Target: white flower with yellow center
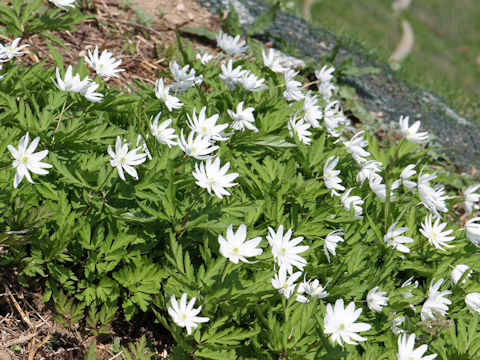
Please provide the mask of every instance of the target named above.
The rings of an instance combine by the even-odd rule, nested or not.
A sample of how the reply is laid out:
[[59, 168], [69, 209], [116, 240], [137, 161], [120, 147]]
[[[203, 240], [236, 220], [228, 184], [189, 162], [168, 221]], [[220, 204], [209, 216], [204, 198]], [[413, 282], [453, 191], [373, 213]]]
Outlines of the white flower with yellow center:
[[116, 69], [122, 62], [122, 60], [114, 61], [116, 60], [111, 52], [105, 50], [99, 55], [98, 46], [96, 46], [93, 53], [88, 49], [88, 56], [84, 57], [85, 61], [96, 71], [97, 75], [104, 78], [115, 77], [119, 77], [117, 73], [120, 72], [125, 71], [125, 69]]
[[277, 233], [272, 227], [268, 227], [269, 234], [266, 237], [272, 249], [271, 250], [275, 260], [281, 268], [284, 266], [289, 274], [293, 274], [293, 266], [294, 266], [303, 271], [303, 267], [307, 265], [307, 261], [302, 257], [299, 254], [309, 249], [309, 245], [299, 246], [298, 245], [303, 239], [303, 237], [297, 237], [291, 240], [292, 231], [290, 228], [284, 235], [284, 229], [283, 225], [279, 225]]
[[281, 267], [271, 280], [272, 285], [276, 290], [277, 288], [279, 293], [284, 295], [286, 299], [289, 299], [295, 289], [296, 285], [295, 283], [302, 274], [303, 273], [299, 271], [294, 273], [287, 277], [286, 269]]
[[364, 323], [354, 323], [359, 317], [363, 309], [361, 308], [355, 310], [355, 302], [350, 302], [345, 309], [343, 299], [337, 299], [333, 308], [331, 304], [327, 304], [326, 308], [327, 312], [324, 321], [324, 334], [331, 334], [331, 339], [334, 344], [336, 342], [343, 347], [343, 341], [348, 344], [355, 345], [359, 344], [355, 341], [365, 341], [368, 339], [357, 334], [359, 332], [367, 331], [371, 329], [371, 325]]
[[424, 356], [422, 355], [428, 350], [428, 345], [424, 344], [415, 349], [414, 350], [415, 344], [415, 340], [416, 334], [412, 333], [407, 338], [407, 334], [403, 334], [399, 336], [398, 341], [398, 352], [396, 355], [396, 360], [431, 360], [437, 357], [437, 354], [435, 354]]
[[48, 171], [44, 168], [51, 168], [54, 166], [40, 161], [48, 155], [48, 150], [44, 150], [34, 154], [34, 152], [38, 145], [41, 137], [36, 137], [29, 146], [29, 134], [27, 131], [26, 135], [22, 136], [19, 142], [18, 150], [10, 144], [7, 147], [14, 159], [12, 163], [13, 168], [18, 169], [14, 178], [14, 187], [16, 189], [25, 176], [30, 183], [34, 183], [30, 175], [29, 171], [34, 172], [32, 173], [43, 175], [48, 174]]
[[206, 106], [203, 106], [197, 118], [195, 107], [191, 118], [187, 113], [187, 124], [190, 128], [193, 131], [210, 140], [224, 141], [228, 139], [223, 132], [228, 126], [228, 124], [216, 124], [220, 114], [215, 114], [210, 117], [206, 118]]
[[447, 236], [453, 232], [453, 230], [442, 231], [447, 225], [447, 223], [440, 224], [440, 218], [436, 218], [435, 224], [432, 224], [432, 213], [426, 216], [421, 228], [420, 231], [429, 241], [429, 243], [439, 250], [446, 251], [443, 247], [452, 248], [455, 246], [447, 244], [449, 242], [455, 239], [455, 236]]
[[413, 125], [409, 127], [409, 118], [407, 115], [406, 117], [400, 116], [399, 122], [401, 130], [402, 136], [409, 141], [415, 143], [426, 143], [428, 140], [428, 132], [418, 132], [420, 127], [421, 123], [420, 121], [415, 121]]
[[161, 78], [156, 80], [155, 87], [155, 94], [157, 98], [164, 102], [170, 112], [173, 109], [178, 109], [182, 107], [183, 105], [178, 98], [169, 94], [169, 93], [171, 86], [169, 85], [165, 85], [163, 79], [164, 78]]
[[23, 55], [28, 52], [26, 51], [20, 51], [26, 47], [31, 46], [27, 44], [19, 46], [18, 47], [19, 42], [23, 39], [19, 38], [17, 38], [12, 41], [12, 43], [4, 45], [0, 44], [0, 62], [5, 62], [10, 60], [15, 57], [18, 57]]
[[125, 181], [124, 170], [131, 176], [138, 180], [138, 175], [136, 171], [133, 167], [134, 165], [138, 165], [146, 161], [147, 154], [143, 153], [137, 154], [137, 151], [141, 150], [141, 146], [129, 151], [129, 144], [124, 142], [123, 146], [120, 136], [117, 136], [115, 147], [115, 151], [114, 153], [110, 144], [107, 150], [109, 155], [113, 158], [110, 161], [111, 166], [116, 167], [119, 175], [121, 179]]
[[205, 317], [201, 317], [197, 316], [200, 312], [203, 306], [200, 306], [196, 309], [194, 309], [196, 298], [194, 297], [187, 303], [187, 294], [185, 293], [181, 296], [180, 303], [178, 303], [176, 298], [173, 294], [170, 302], [171, 306], [168, 306], [168, 312], [176, 324], [181, 327], [185, 327], [189, 336], [192, 332], [192, 329], [198, 328], [198, 323], [208, 322], [209, 318]]
[[246, 257], [257, 256], [261, 254], [264, 250], [257, 248], [257, 247], [261, 241], [261, 237], [256, 237], [250, 240], [246, 241], [247, 235], [247, 229], [246, 225], [242, 224], [239, 226], [236, 233], [233, 232], [233, 226], [232, 224], [227, 228], [226, 239], [221, 235], [218, 236], [218, 240], [220, 245], [220, 253], [232, 262], [236, 264], [240, 261], [247, 263], [254, 263], [246, 259]]
[[158, 122], [160, 117], [162, 113], [160, 112], [153, 118], [153, 115], [150, 119], [150, 125], [153, 136], [162, 144], [166, 144], [170, 149], [172, 145], [177, 145], [177, 136], [174, 128], [167, 127], [172, 123], [172, 119], [168, 119], [159, 124]]
[[239, 173], [233, 173], [227, 174], [230, 164], [228, 161], [224, 166], [220, 167], [220, 158], [217, 157], [213, 162], [211, 158], [207, 159], [205, 163], [203, 161], [199, 166], [197, 162], [195, 165], [195, 171], [192, 173], [196, 180], [196, 184], [202, 188], [206, 188], [209, 194], [215, 193], [216, 196], [222, 199], [224, 195], [231, 195], [225, 188], [237, 185], [237, 183], [231, 182], [238, 177]]

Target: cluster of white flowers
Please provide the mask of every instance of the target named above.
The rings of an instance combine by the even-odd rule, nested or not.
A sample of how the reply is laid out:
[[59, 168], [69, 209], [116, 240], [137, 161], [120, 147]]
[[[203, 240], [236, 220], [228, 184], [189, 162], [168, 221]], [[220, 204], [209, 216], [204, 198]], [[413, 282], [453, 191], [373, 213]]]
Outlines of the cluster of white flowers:
[[[95, 91], [101, 86], [87, 76], [81, 79], [79, 74], [73, 75], [73, 69], [71, 65], [69, 65], [66, 71], [63, 80], [60, 74], [60, 69], [56, 67], [56, 80], [51, 78], [58, 89], [67, 92], [79, 93], [91, 102], [102, 102], [104, 94]], [[99, 55], [98, 47], [95, 47], [94, 52], [88, 51], [88, 56], [85, 56], [85, 60], [95, 71], [97, 75], [107, 80], [111, 77], [118, 77], [118, 72], [124, 71], [124, 69], [116, 69], [121, 64], [122, 60], [117, 61], [109, 51], [105, 50]]]
[[[322, 127], [321, 119], [328, 135], [344, 146], [328, 154], [323, 166], [322, 183], [346, 211], [352, 211], [356, 219], [363, 219], [362, 197], [351, 194], [355, 187], [346, 188], [348, 177], [344, 183], [341, 176], [345, 161], [358, 170], [355, 179], [361, 188], [367, 179], [371, 192], [383, 201], [396, 199], [395, 191], [405, 186], [407, 195], [418, 196], [430, 214], [426, 216], [419, 231], [435, 249], [444, 251], [455, 246], [449, 243], [454, 240], [453, 230], [445, 230], [447, 223], [441, 223], [440, 213], [448, 212], [445, 189], [439, 185], [429, 185], [437, 174], [424, 174], [422, 169], [414, 182], [416, 164], [407, 165], [397, 179], [383, 179], [384, 165], [367, 150], [369, 144], [362, 130], [352, 135], [346, 131], [349, 121], [343, 112], [339, 101], [335, 100], [336, 88], [333, 79], [334, 68], [326, 66], [315, 72], [318, 94], [304, 90], [296, 70], [282, 66], [272, 50], [262, 53], [264, 65], [276, 73], [283, 73], [283, 102], [299, 102], [296, 110], [301, 109], [302, 114], [292, 113], [284, 123], [291, 137], [295, 137], [306, 146], [312, 144], [314, 132]], [[172, 118], [161, 119], [162, 111], [150, 117], [151, 135], [161, 144], [170, 148], [177, 146], [189, 157], [196, 159], [192, 176], [197, 185], [219, 199], [230, 195], [229, 189], [237, 185], [238, 172], [228, 172], [236, 162], [221, 162], [218, 142], [227, 142], [232, 134], [225, 131], [229, 126], [234, 132], [259, 131], [255, 124], [254, 107], [249, 105], [246, 96], [243, 101], [228, 104], [236, 109], [225, 109], [232, 122], [222, 122], [226, 117], [205, 106], [186, 114], [186, 128], [181, 128], [178, 136]], [[286, 231], [282, 224], [276, 229], [268, 225], [266, 239], [270, 248], [274, 274], [270, 280], [273, 287], [288, 300], [295, 294], [297, 302], [308, 303], [312, 298], [323, 299], [330, 295], [326, 290], [329, 283], [322, 285], [320, 279], [307, 279], [304, 270], [308, 263], [305, 254], [310, 248], [301, 236], [292, 238], [294, 230], [290, 228]], [[334, 304], [327, 303], [324, 321], [324, 334], [330, 334], [333, 343], [354, 345], [368, 339], [357, 334], [370, 330], [372, 325], [357, 322], [363, 310], [352, 301], [346, 306], [340, 297]], [[155, 95], [171, 113], [185, 106], [180, 97], [190, 89], [199, 91], [204, 78], [190, 65], [181, 66], [176, 60], [169, 63], [172, 80], [156, 79], [154, 90]], [[30, 172], [44, 176], [53, 165], [40, 161], [49, 155], [48, 149], [35, 153], [41, 137], [36, 137], [30, 144], [28, 133], [20, 138], [18, 148], [8, 145], [8, 149], [14, 159], [12, 165], [16, 170], [13, 184], [16, 189], [24, 178], [33, 183]], [[247, 225], [241, 224], [234, 233], [234, 224], [229, 224], [225, 235], [218, 235], [219, 253], [234, 264], [257, 262], [251, 258], [262, 255], [264, 251], [260, 246], [263, 237], [257, 236], [247, 240]], [[138, 181], [139, 177], [136, 167], [152, 157], [144, 139], [138, 134], [136, 146], [132, 150], [129, 143], [117, 136], [114, 149], [108, 144], [107, 152], [111, 157], [110, 164], [122, 180], [126, 180], [124, 171]], [[266, 80], [239, 65], [234, 66], [234, 60], [222, 61], [220, 77], [228, 90], [258, 92], [268, 89]], [[55, 85], [60, 90], [80, 94], [93, 103], [102, 101], [104, 95], [96, 91], [100, 85], [87, 76], [82, 79], [69, 64], [62, 79], [57, 66]], [[187, 293], [183, 293], [179, 303], [173, 294], [167, 311], [176, 324], [187, 329], [189, 336], [199, 323], [208, 322], [210, 318], [197, 316], [203, 307], [195, 308], [195, 296], [187, 303]], [[439, 314], [445, 317], [452, 301], [446, 297], [453, 293], [449, 290], [439, 291], [445, 279], [431, 281], [427, 298], [422, 305], [420, 315], [423, 320], [436, 320]], [[404, 316], [391, 313], [393, 334], [399, 335], [397, 359], [433, 359], [437, 354], [422, 357], [428, 348], [426, 344], [414, 350], [415, 334], [406, 336], [400, 326], [405, 320]], [[120, 61], [105, 49], [101, 54], [96, 46], [93, 52], [89, 51], [85, 59], [100, 78], [118, 77]], [[414, 244], [414, 238], [402, 235], [412, 230], [406, 227], [396, 227], [404, 221], [397, 219], [383, 236], [385, 250], [390, 247], [404, 254], [412, 252], [406, 244]], [[249, 50], [244, 40], [221, 32], [217, 36], [217, 44], [228, 55], [239, 56]], [[409, 126], [409, 118], [401, 116], [399, 121], [402, 134], [407, 141], [422, 144], [428, 141], [428, 133], [420, 131], [420, 120]], [[348, 240], [343, 229], [329, 229], [323, 245], [327, 262], [331, 261], [330, 255], [337, 256], [337, 247]], [[365, 297], [366, 306], [373, 312], [381, 312], [390, 299], [379, 285], [370, 289]], [[465, 189], [463, 206], [468, 215], [480, 208], [480, 183]], [[19, 37], [7, 46], [0, 45], [0, 63], [24, 54], [26, 45], [19, 46]], [[468, 265], [458, 263], [451, 272], [452, 284], [461, 287], [472, 274]], [[466, 237], [477, 247], [480, 242], [480, 217], [474, 217], [465, 224]], [[465, 298], [466, 306], [480, 313], [480, 293], [469, 293]], [[411, 277], [401, 285], [403, 298], [412, 298], [412, 288], [417, 288], [420, 284]], [[200, 54], [196, 56], [203, 65], [212, 62], [217, 63], [210, 54]], [[72, 1], [49, 0], [63, 9], [74, 6]], [[347, 156], [337, 155], [342, 150]], [[394, 180], [388, 188], [388, 180]], [[192, 102], [185, 101], [186, 107]]]
[[69, 65], [66, 71], [63, 80], [60, 74], [60, 70], [57, 66], [56, 71], [56, 81], [52, 78], [53, 81], [57, 88], [60, 90], [68, 92], [79, 93], [85, 97], [88, 100], [92, 102], [99, 102], [103, 99], [103, 94], [95, 92], [100, 85], [93, 81], [87, 76], [81, 81], [79, 73], [73, 76], [73, 71], [71, 65]]

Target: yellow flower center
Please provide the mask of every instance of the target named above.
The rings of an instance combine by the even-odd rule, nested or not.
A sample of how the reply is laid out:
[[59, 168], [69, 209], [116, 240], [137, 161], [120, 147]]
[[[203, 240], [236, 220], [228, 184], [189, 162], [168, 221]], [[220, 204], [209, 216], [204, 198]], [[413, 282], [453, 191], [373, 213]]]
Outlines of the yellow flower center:
[[345, 329], [345, 325], [344, 324], [340, 324], [339, 326], [340, 330], [344, 330]]
[[233, 254], [234, 252], [235, 254], [239, 252], [239, 249], [238, 248], [234, 248], [233, 250]]
[[21, 160], [22, 160], [22, 162], [26, 163], [28, 161], [28, 157], [27, 156], [23, 156]]
[[280, 252], [281, 254], [285, 254], [286, 253], [286, 249], [285, 248], [281, 248]]

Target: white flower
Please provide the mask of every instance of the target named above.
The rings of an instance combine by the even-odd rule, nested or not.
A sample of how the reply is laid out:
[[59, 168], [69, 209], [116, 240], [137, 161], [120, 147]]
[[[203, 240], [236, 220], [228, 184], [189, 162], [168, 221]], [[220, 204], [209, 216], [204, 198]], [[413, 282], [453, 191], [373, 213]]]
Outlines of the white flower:
[[437, 177], [436, 172], [432, 174], [424, 174], [423, 171], [424, 170], [426, 165], [421, 169], [417, 181], [418, 184], [427, 184], [432, 180], [433, 180]]
[[335, 85], [333, 83], [329, 82], [326, 82], [322, 83], [318, 83], [318, 90], [324, 100], [329, 100], [331, 97], [335, 89]]
[[84, 57], [86, 62], [93, 68], [100, 77], [108, 78], [112, 76], [118, 78], [117, 72], [125, 71], [125, 69], [116, 69], [122, 63], [122, 59], [115, 62], [116, 59], [113, 56], [113, 54], [106, 50], [103, 51], [99, 57], [98, 50], [98, 46], [96, 46], [93, 53], [88, 49], [88, 56]]
[[294, 137], [294, 132], [298, 137], [299, 141], [303, 142], [305, 144], [309, 145], [312, 139], [308, 137], [313, 134], [307, 130], [312, 126], [308, 123], [305, 123], [303, 119], [298, 119], [300, 120], [296, 121], [297, 114], [292, 114], [289, 121], [288, 125], [289, 133], [291, 137]]
[[396, 355], [396, 360], [431, 360], [437, 357], [437, 354], [428, 355], [427, 357], [422, 355], [428, 350], [428, 345], [424, 344], [415, 349], [414, 350], [415, 345], [415, 341], [416, 333], [411, 333], [407, 339], [407, 334], [403, 334], [399, 336], [398, 341], [398, 352]]
[[221, 235], [218, 236], [218, 241], [220, 245], [220, 253], [232, 262], [238, 264], [239, 260], [246, 263], [254, 263], [247, 260], [246, 257], [257, 256], [261, 254], [264, 250], [257, 248], [257, 247], [261, 241], [262, 237], [256, 237], [250, 240], [246, 241], [247, 231], [246, 225], [242, 224], [239, 226], [236, 233], [233, 232], [233, 226], [232, 224], [228, 226], [226, 234], [226, 239]]
[[393, 190], [401, 186], [401, 184], [405, 185], [409, 190], [413, 190], [417, 185], [417, 183], [408, 179], [417, 173], [414, 169], [415, 165], [413, 164], [408, 164], [404, 169], [400, 175], [400, 179], [396, 180], [392, 183], [391, 188]]
[[307, 261], [302, 257], [299, 254], [309, 249], [309, 245], [299, 246], [298, 245], [303, 239], [303, 237], [297, 237], [290, 240], [293, 231], [290, 229], [283, 235], [284, 229], [283, 225], [280, 225], [276, 233], [271, 227], [268, 227], [269, 233], [266, 238], [272, 248], [271, 250], [275, 260], [281, 268], [284, 267], [290, 275], [293, 273], [293, 266], [297, 267], [299, 270], [303, 271], [303, 267], [307, 265]]
[[430, 187], [429, 182], [418, 182], [418, 192], [421, 200], [425, 207], [433, 214], [437, 217], [441, 217], [438, 211], [444, 212], [448, 212], [445, 201], [449, 197], [445, 194], [444, 187], [438, 185], [434, 188]]
[[344, 239], [341, 237], [345, 235], [345, 233], [343, 230], [339, 229], [340, 230], [335, 230], [331, 232], [326, 236], [324, 244], [324, 249], [328, 262], [330, 262], [330, 258], [329, 253], [335, 256], [336, 256], [336, 249], [338, 245], [338, 242], [344, 242]]
[[443, 297], [452, 293], [452, 292], [448, 290], [443, 291], [439, 291], [440, 287], [444, 281], [442, 277], [434, 285], [432, 280], [431, 282], [428, 295], [429, 295], [428, 299], [424, 303], [421, 310], [421, 318], [424, 322], [426, 319], [437, 320], [435, 316], [434, 311], [439, 313], [444, 317], [447, 313], [448, 309], [448, 305], [452, 303], [449, 299]]
[[56, 6], [66, 11], [68, 11], [67, 7], [71, 7], [74, 8], [75, 6], [74, 4], [75, 0], [48, 0]]
[[354, 323], [359, 317], [362, 311], [362, 308], [355, 310], [355, 306], [354, 302], [350, 302], [345, 309], [343, 299], [337, 299], [333, 308], [331, 304], [327, 304], [326, 308], [327, 312], [324, 321], [324, 334], [332, 334], [331, 339], [334, 344], [336, 342], [342, 346], [343, 346], [343, 341], [348, 344], [355, 345], [359, 344], [354, 341], [365, 341], [368, 339], [357, 334], [359, 332], [371, 330], [371, 325], [364, 323]]
[[339, 126], [348, 124], [349, 120], [345, 116], [340, 108], [340, 104], [337, 100], [332, 102], [328, 102], [324, 110], [324, 124], [330, 136], [338, 137], [342, 134], [338, 130]]
[[412, 290], [417, 288], [419, 284], [417, 280], [416, 279], [414, 283], [412, 283], [412, 280], [415, 278], [412, 276], [404, 282], [401, 286], [402, 288], [410, 286], [413, 284], [414, 284], [413, 288], [408, 290], [409, 291], [402, 292], [402, 296], [405, 298], [413, 297]]
[[31, 46], [27, 44], [19, 46], [18, 47], [19, 42], [23, 39], [19, 38], [17, 38], [12, 41], [12, 43], [4, 45], [0, 44], [0, 62], [6, 62], [14, 58], [14, 57], [18, 57], [23, 55], [28, 52], [26, 51], [20, 51], [26, 47]]
[[20, 138], [18, 149], [9, 144], [7, 147], [14, 159], [12, 163], [12, 167], [17, 169], [14, 179], [14, 188], [17, 188], [25, 176], [30, 183], [34, 183], [30, 175], [29, 171], [36, 174], [43, 175], [48, 174], [48, 171], [44, 168], [51, 168], [54, 166], [40, 161], [47, 156], [49, 151], [45, 150], [35, 153], [34, 153], [40, 141], [40, 137], [36, 137], [29, 146], [29, 133], [28, 133]]
[[203, 162], [198, 165], [198, 163], [195, 164], [195, 171], [191, 174], [197, 179], [196, 184], [202, 188], [206, 188], [210, 195], [212, 193], [212, 189], [216, 196], [222, 199], [224, 195], [230, 195], [230, 192], [224, 189], [238, 184], [231, 182], [238, 177], [239, 173], [234, 173], [226, 174], [230, 166], [228, 161], [224, 166], [220, 168], [220, 158], [217, 157], [212, 164], [212, 158], [207, 159], [205, 163]]
[[243, 86], [247, 91], [255, 92], [259, 92], [260, 91], [268, 88], [267, 85], [263, 84], [265, 80], [266, 79], [258, 79], [256, 75], [245, 72], [241, 78], [239, 78], [237, 82]]
[[383, 167], [381, 162], [373, 160], [370, 160], [360, 165], [360, 169], [357, 174], [356, 179], [356, 181], [361, 183], [362, 184], [364, 183], [365, 179], [367, 179], [372, 175], [378, 175], [378, 173], [382, 171]]
[[112, 166], [117, 168], [120, 178], [125, 181], [124, 170], [131, 176], [138, 180], [138, 175], [136, 171], [133, 167], [133, 165], [138, 165], [145, 162], [147, 154], [143, 153], [137, 154], [137, 153], [142, 147], [138, 147], [130, 151], [128, 150], [129, 144], [127, 143], [122, 144], [120, 136], [117, 136], [115, 147], [115, 152], [112, 151], [111, 145], [109, 145], [107, 150], [109, 155], [113, 158], [109, 161]]
[[432, 226], [432, 214], [429, 214], [425, 219], [420, 230], [423, 235], [428, 238], [430, 244], [434, 246], [438, 249], [445, 251], [445, 250], [442, 246], [449, 248], [455, 247], [446, 243], [455, 239], [455, 236], [446, 236], [453, 232], [453, 230], [441, 231], [446, 227], [447, 223], [439, 224], [441, 218], [436, 218], [435, 222]]
[[475, 217], [466, 222], [465, 227], [466, 235], [469, 240], [476, 246], [479, 247], [480, 235], [480, 224], [479, 224], [475, 222], [480, 220], [480, 217]]
[[331, 81], [333, 78], [332, 72], [333, 73], [335, 69], [332, 67], [328, 68], [326, 64], [321, 70], [316, 70], [315, 75], [318, 80], [317, 86], [318, 84], [318, 90], [324, 99], [329, 99], [332, 95], [335, 89], [335, 85]]
[[[138, 149], [139, 148], [143, 151], [144, 151], [146, 155], [149, 160], [152, 160], [152, 157], [150, 152], [145, 141], [144, 140], [142, 144], [142, 135], [138, 134], [137, 139], [136, 145]], [[148, 134], [146, 137], [148, 138]]]
[[316, 96], [305, 96], [303, 108], [304, 115], [303, 118], [306, 122], [310, 123], [313, 128], [322, 128], [318, 120], [322, 119], [323, 113], [318, 104], [317, 106], [317, 101], [318, 101]]
[[355, 218], [359, 219], [363, 218], [362, 214], [363, 210], [361, 206], [364, 203], [362, 199], [358, 196], [349, 196], [351, 191], [355, 188], [350, 188], [344, 192], [341, 198], [342, 204], [345, 210], [350, 212], [353, 207]]
[[[7, 74], [8, 73], [4, 73], [6, 74], [0, 75], [0, 80], [4, 78]], [[0, 64], [0, 72], [2, 70], [3, 66], [4, 65]]]
[[92, 102], [101, 102], [103, 98], [104, 94], [100, 93], [94, 91], [100, 86], [95, 82], [94, 82], [87, 78], [89, 83], [82, 88], [81, 88], [79, 92], [82, 95], [88, 100]]
[[248, 73], [248, 71], [244, 70], [242, 70], [241, 66], [238, 66], [233, 69], [233, 61], [234, 60], [230, 59], [227, 64], [228, 65], [222, 64], [221, 67], [222, 72], [219, 76], [221, 80], [225, 82], [225, 84], [229, 89], [234, 90], [235, 86], [244, 75]]
[[181, 327], [186, 327], [188, 335], [192, 334], [192, 329], [197, 328], [198, 324], [199, 323], [209, 322], [209, 318], [205, 317], [201, 317], [197, 316], [200, 312], [203, 306], [200, 306], [196, 309], [194, 309], [196, 299], [194, 296], [189, 302], [187, 306], [187, 295], [185, 292], [180, 299], [180, 304], [177, 302], [176, 298], [173, 294], [170, 302], [172, 306], [168, 306], [168, 312], [176, 324]]
[[263, 62], [266, 67], [270, 68], [273, 72], [280, 73], [284, 72], [288, 70], [288, 68], [284, 67], [280, 64], [279, 59], [275, 56], [275, 52], [274, 49], [269, 49], [268, 54], [268, 56], [264, 49], [262, 52]]
[[209, 139], [199, 134], [194, 138], [195, 132], [191, 131], [186, 141], [183, 133], [183, 129], [181, 129], [181, 133], [178, 141], [178, 145], [187, 155], [195, 158], [200, 160], [204, 160], [212, 157], [210, 154], [219, 148], [218, 146], [212, 144]]
[[68, 92], [79, 92], [89, 85], [90, 81], [88, 77], [86, 77], [81, 81], [79, 73], [72, 77], [72, 67], [73, 66], [69, 65], [66, 70], [65, 75], [63, 81], [60, 75], [60, 71], [58, 67], [56, 69], [56, 76], [57, 82], [52, 78], [53, 81], [57, 88], [60, 90]]
[[217, 45], [225, 52], [230, 55], [241, 54], [247, 51], [248, 47], [246, 44], [245, 40], [240, 41], [240, 34], [234, 37], [228, 34], [224, 33], [220, 30], [219, 34], [216, 35]]
[[386, 292], [382, 291], [378, 291], [379, 286], [376, 286], [369, 291], [366, 298], [367, 304], [370, 310], [377, 312], [381, 311], [383, 306], [387, 306], [388, 304], [387, 303], [389, 299], [386, 295]]
[[471, 214], [473, 209], [477, 210], [480, 209], [480, 205], [478, 203], [480, 200], [480, 194], [474, 192], [476, 192], [479, 188], [480, 190], [480, 184], [474, 184], [476, 185], [472, 185], [466, 189], [464, 193], [465, 199], [463, 203], [463, 206], [467, 214], [469, 215]]
[[[382, 179], [383, 180], [381, 176], [375, 173], [371, 172], [370, 174], [369, 181], [369, 185], [371, 189], [382, 201], [386, 201], [386, 185], [381, 183]], [[392, 191], [390, 191], [390, 200], [394, 199], [395, 197]]]
[[161, 78], [156, 80], [155, 87], [155, 94], [157, 98], [164, 102], [170, 112], [173, 109], [178, 109], [182, 107], [183, 105], [177, 97], [170, 95], [169, 96], [169, 92], [171, 87], [170, 85], [164, 85], [164, 83], [163, 78]]
[[418, 132], [421, 122], [417, 120], [413, 125], [409, 127], [408, 123], [410, 118], [407, 115], [406, 117], [400, 116], [399, 122], [401, 130], [402, 136], [409, 141], [415, 143], [424, 143], [428, 141], [428, 132]]
[[207, 52], [203, 53], [198, 53], [196, 54], [196, 58], [199, 59], [202, 64], [205, 65], [210, 61], [213, 59], [213, 55]]
[[215, 114], [208, 118], [206, 116], [206, 106], [203, 106], [197, 118], [195, 106], [191, 119], [187, 113], [187, 124], [191, 130], [197, 133], [210, 140], [214, 140], [223, 141], [227, 140], [228, 138], [224, 136], [223, 130], [228, 127], [228, 124], [221, 124], [217, 125], [216, 122], [219, 118], [219, 114]]
[[340, 174], [340, 170], [335, 170], [339, 160], [339, 156], [331, 156], [326, 162], [323, 169], [323, 178], [326, 188], [331, 190], [331, 196], [335, 195], [340, 196], [336, 191], [337, 190], [341, 191], [345, 190], [345, 186], [341, 185], [342, 180], [337, 176]]
[[480, 293], [476, 292], [472, 293], [470, 293], [466, 295], [465, 300], [466, 305], [475, 311], [480, 313]]
[[305, 292], [305, 286], [307, 286], [305, 281], [299, 284], [297, 288], [296, 299], [297, 302], [303, 303], [307, 303], [310, 301], [307, 296], [303, 295]]
[[411, 238], [406, 236], [399, 236], [409, 230], [407, 227], [403, 227], [396, 229], [395, 228], [398, 222], [394, 222], [389, 228], [386, 235], [384, 235], [384, 240], [387, 244], [387, 247], [391, 246], [395, 249], [401, 252], [406, 253], [410, 253], [410, 249], [403, 244], [409, 243], [413, 243], [415, 241]]
[[235, 112], [229, 109], [227, 111], [233, 122], [230, 126], [235, 130], [240, 130], [244, 132], [245, 128], [258, 132], [258, 130], [254, 124], [255, 119], [254, 118], [253, 112], [256, 108], [250, 107], [243, 109], [244, 102], [243, 101], [238, 104]]
[[362, 135], [364, 131], [360, 131], [353, 136], [349, 141], [344, 142], [344, 144], [347, 148], [356, 162], [359, 164], [363, 163], [367, 161], [365, 157], [372, 155], [367, 151], [363, 149], [368, 145], [368, 141], [364, 139]]
[[152, 124], [153, 115], [150, 119], [150, 125], [153, 136], [162, 144], [166, 144], [170, 149], [172, 145], [177, 145], [177, 136], [175, 133], [175, 129], [167, 127], [172, 123], [172, 119], [168, 119], [164, 121], [160, 124], [158, 124], [158, 121], [162, 113], [163, 112], [159, 112], [155, 117]]
[[283, 94], [285, 99], [289, 101], [298, 101], [304, 98], [304, 95], [301, 90], [300, 86], [302, 85], [300, 82], [293, 79], [298, 73], [291, 69], [287, 70], [284, 75], [286, 84], [286, 89]]
[[196, 73], [195, 69], [190, 69], [190, 65], [185, 65], [181, 70], [179, 64], [175, 61], [170, 61], [169, 66], [172, 74], [174, 78], [174, 82], [170, 85], [172, 90], [178, 92], [183, 92], [194, 86], [195, 83], [201, 82], [201, 78], [196, 77]]
[[335, 68], [333, 67], [329, 67], [326, 65], [325, 65], [319, 70], [315, 70], [315, 75], [319, 83], [325, 83], [330, 82], [333, 78], [333, 73], [335, 70]]
[[310, 280], [307, 282], [303, 282], [303, 288], [305, 292], [306, 293], [311, 296], [315, 298], [321, 299], [327, 297], [329, 294], [325, 289], [328, 284], [324, 286], [321, 285], [318, 279], [313, 279], [315, 280]]
[[[454, 267], [454, 268], [451, 273], [451, 278], [453, 283], [457, 285], [458, 282], [462, 277], [466, 271], [470, 269], [468, 265], [463, 264], [459, 264]], [[472, 274], [473, 271], [469, 270], [467, 274], [462, 281], [462, 284], [466, 282], [466, 279], [471, 278]]]
[[[405, 330], [400, 328], [400, 325], [405, 321], [405, 317], [401, 315], [392, 319], [392, 324], [390, 328], [391, 328], [392, 332], [394, 335], [398, 335], [406, 332]], [[389, 320], [397, 314], [395, 312], [391, 312], [389, 316]]]
[[275, 277], [270, 279], [273, 287], [278, 290], [279, 293], [284, 295], [286, 299], [289, 299], [296, 287], [295, 281], [303, 274], [299, 271], [292, 274], [287, 278], [287, 273], [285, 268], [280, 267], [279, 271], [273, 276]]

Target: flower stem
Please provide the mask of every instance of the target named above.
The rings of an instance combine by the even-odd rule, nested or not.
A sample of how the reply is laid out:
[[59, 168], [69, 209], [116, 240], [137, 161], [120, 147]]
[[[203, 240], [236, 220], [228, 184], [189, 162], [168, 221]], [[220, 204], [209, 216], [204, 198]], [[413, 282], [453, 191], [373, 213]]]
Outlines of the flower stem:
[[[99, 187], [99, 188], [95, 190], [89, 194], [89, 197], [92, 197], [96, 195], [103, 187], [113, 172], [115, 168], [116, 167], [112, 167], [111, 171], [108, 174], [102, 183]], [[89, 203], [82, 213], [81, 216], [82, 217], [84, 216], [91, 206]]]
[[58, 120], [50, 146], [50, 148], [52, 148], [54, 143], [55, 137], [55, 135], [59, 128], [61, 121], [63, 117], [63, 113], [71, 107], [74, 103], [75, 102], [70, 103], [67, 108], [66, 105], [66, 103], [68, 99], [68, 92], [67, 95], [62, 107], [62, 109], [59, 115], [58, 116]]

